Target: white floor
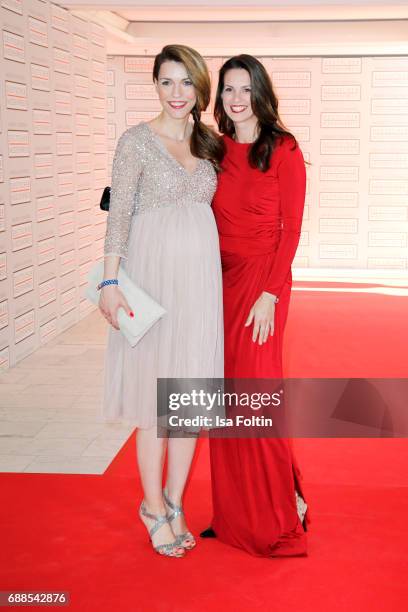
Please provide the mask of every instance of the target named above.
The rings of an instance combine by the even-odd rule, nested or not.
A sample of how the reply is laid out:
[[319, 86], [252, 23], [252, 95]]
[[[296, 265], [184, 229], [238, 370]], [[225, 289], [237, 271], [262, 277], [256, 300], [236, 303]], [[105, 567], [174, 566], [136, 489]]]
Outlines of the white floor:
[[107, 325], [97, 310], [6, 372], [0, 374], [0, 472], [100, 474], [104, 472], [132, 432], [133, 427], [121, 424], [104, 424], [100, 415], [103, 378], [104, 353], [106, 342]]

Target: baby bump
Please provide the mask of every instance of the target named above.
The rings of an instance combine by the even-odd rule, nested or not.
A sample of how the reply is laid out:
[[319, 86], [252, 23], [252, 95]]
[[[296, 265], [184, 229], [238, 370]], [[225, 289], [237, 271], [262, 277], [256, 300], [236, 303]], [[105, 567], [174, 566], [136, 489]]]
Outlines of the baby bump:
[[135, 259], [142, 265], [146, 264], [149, 257], [153, 256], [155, 260], [161, 259], [168, 264], [170, 259], [175, 265], [181, 266], [188, 261], [194, 261], [196, 265], [200, 265], [208, 256], [215, 252], [219, 260], [219, 241], [213, 214], [209, 205], [196, 203], [186, 206], [178, 206], [164, 207], [136, 216], [132, 226], [129, 244], [129, 259]]
[[155, 298], [168, 301], [172, 297], [185, 303], [187, 294], [205, 292], [209, 286], [221, 289], [221, 266], [218, 237], [213, 214], [209, 206], [197, 204], [186, 207], [169, 207], [139, 215], [132, 227], [126, 264], [130, 277]]

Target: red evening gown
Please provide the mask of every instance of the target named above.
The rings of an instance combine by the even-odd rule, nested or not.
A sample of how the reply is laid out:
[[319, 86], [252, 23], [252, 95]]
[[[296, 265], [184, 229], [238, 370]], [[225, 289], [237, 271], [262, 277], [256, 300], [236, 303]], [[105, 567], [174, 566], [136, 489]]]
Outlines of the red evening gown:
[[[279, 140], [272, 154], [270, 168], [266, 173], [250, 167], [247, 158], [249, 143], [239, 143], [224, 135], [226, 151], [213, 204], [219, 234], [223, 274], [225, 349], [225, 378], [282, 378], [282, 338], [288, 312], [292, 280], [291, 265], [298, 245], [304, 205], [306, 177], [303, 157], [299, 148], [292, 150], [293, 140], [288, 137]], [[212, 526], [218, 538], [225, 543], [241, 548], [253, 555], [270, 557], [307, 555], [306, 530], [310, 519], [307, 511], [302, 525], [298, 516], [294, 488], [304, 498], [300, 481], [302, 477], [293, 453], [290, 440], [283, 438], [222, 438], [210, 437], [210, 448], [213, 506]], [[279, 296], [279, 301], [276, 305], [274, 334], [262, 346], [252, 341], [253, 325], [244, 326], [251, 308], [264, 290]]]

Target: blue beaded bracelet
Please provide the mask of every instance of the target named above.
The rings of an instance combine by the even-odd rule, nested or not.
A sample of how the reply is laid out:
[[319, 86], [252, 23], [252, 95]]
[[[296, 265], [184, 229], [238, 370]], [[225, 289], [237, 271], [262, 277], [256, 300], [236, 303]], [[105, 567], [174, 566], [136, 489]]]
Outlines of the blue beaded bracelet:
[[107, 285], [114, 284], [118, 285], [118, 279], [108, 279], [103, 281], [97, 286], [97, 290], [99, 290], [103, 287]]

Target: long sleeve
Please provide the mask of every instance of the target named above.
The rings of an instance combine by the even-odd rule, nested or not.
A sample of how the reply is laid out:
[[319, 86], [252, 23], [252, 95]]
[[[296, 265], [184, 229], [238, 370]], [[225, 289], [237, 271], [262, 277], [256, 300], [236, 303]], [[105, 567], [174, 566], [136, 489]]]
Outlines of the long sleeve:
[[129, 233], [131, 220], [134, 210], [134, 205], [138, 182], [142, 169], [142, 161], [139, 148], [138, 136], [133, 127], [128, 129], [120, 136], [115, 152], [112, 167], [109, 213], [108, 212], [104, 249], [104, 255], [118, 255], [123, 258], [127, 258]]
[[279, 185], [282, 227], [279, 244], [275, 255], [274, 262], [263, 291], [279, 296], [290, 271], [293, 260], [299, 243], [304, 205], [306, 186], [306, 174], [303, 156], [299, 147], [291, 151], [292, 141], [290, 140], [282, 146], [282, 159], [278, 165], [277, 172]]

